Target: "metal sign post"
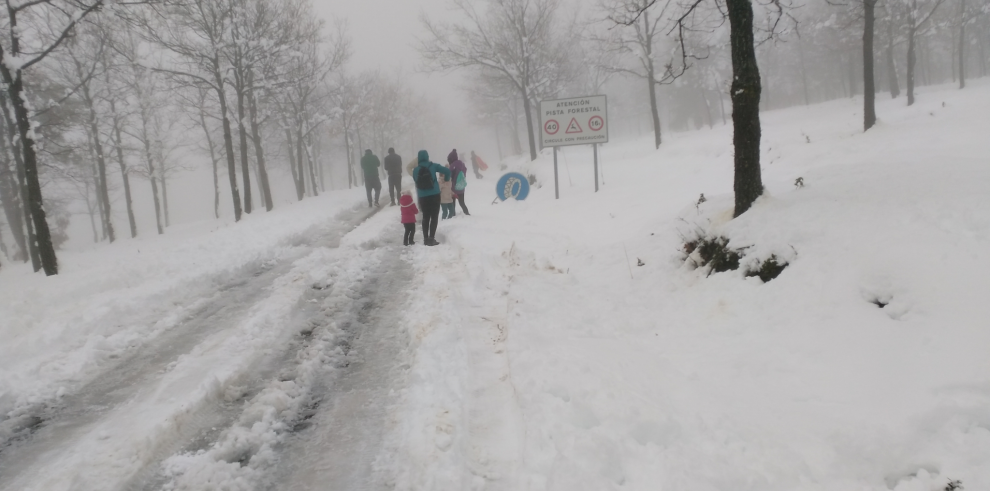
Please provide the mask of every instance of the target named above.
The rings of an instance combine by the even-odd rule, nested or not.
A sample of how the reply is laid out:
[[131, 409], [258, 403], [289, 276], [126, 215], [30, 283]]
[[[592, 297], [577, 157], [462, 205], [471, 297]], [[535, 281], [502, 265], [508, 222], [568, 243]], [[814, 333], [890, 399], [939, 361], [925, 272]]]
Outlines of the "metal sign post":
[[554, 174], [556, 198], [559, 199], [559, 192], [557, 162], [557, 147], [589, 144], [593, 145], [595, 168], [595, 191], [599, 191], [598, 166], [598, 144], [609, 142], [607, 115], [607, 98], [603, 95], [565, 99], [540, 101], [541, 146], [554, 148]]
[[595, 186], [595, 192], [599, 191], [598, 163], [598, 144], [594, 142], [593, 146], [594, 160]]

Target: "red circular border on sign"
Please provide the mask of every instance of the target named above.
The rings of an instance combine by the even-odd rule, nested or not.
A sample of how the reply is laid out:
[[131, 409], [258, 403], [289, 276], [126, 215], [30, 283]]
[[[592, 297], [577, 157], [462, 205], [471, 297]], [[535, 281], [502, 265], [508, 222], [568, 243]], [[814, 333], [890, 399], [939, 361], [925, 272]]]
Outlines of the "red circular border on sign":
[[[604, 119], [600, 116], [596, 115], [589, 119], [588, 125], [590, 130], [598, 132], [599, 131], [604, 128]], [[592, 121], [597, 120], [601, 121], [601, 126], [597, 129], [595, 129], [593, 123], [592, 125]]]
[[[550, 119], [546, 122], [544, 126], [544, 130], [547, 134], [551, 135], [555, 135], [559, 131], [560, 127], [559, 123], [555, 120]], [[553, 123], [557, 125], [557, 129], [553, 131], [552, 132], [547, 129], [547, 126], [551, 123]]]

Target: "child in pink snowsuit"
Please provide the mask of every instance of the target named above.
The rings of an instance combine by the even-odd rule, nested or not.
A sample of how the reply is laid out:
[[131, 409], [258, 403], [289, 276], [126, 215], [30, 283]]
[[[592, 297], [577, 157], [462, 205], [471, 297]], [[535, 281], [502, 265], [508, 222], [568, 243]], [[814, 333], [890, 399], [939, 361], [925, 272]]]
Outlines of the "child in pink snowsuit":
[[404, 193], [399, 200], [401, 212], [401, 222], [404, 226], [405, 230], [404, 237], [404, 246], [415, 245], [414, 238], [416, 227], [416, 216], [419, 212], [418, 208], [414, 202], [412, 196], [408, 193]]

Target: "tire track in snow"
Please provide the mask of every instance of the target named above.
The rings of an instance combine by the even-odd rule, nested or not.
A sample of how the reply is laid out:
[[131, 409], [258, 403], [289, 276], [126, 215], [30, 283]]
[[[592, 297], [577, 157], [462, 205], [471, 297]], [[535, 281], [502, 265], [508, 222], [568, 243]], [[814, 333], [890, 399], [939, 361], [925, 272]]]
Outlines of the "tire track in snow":
[[414, 273], [407, 258], [388, 250], [388, 255], [360, 293], [365, 300], [355, 320], [346, 330], [350, 345], [345, 366], [338, 370], [331, 382], [314, 387], [314, 398], [320, 402], [320, 410], [307, 420], [306, 425], [299, 425], [281, 449], [280, 463], [270, 478], [267, 490], [292, 491], [334, 489], [362, 490], [387, 489], [388, 477], [378, 474], [377, 462], [382, 456], [386, 432], [393, 426], [390, 411], [396, 403], [397, 391], [403, 384], [409, 365], [409, 341], [407, 332], [399, 328], [407, 301], [409, 288]]
[[[316, 227], [289, 239], [290, 245], [302, 249], [279, 260], [249, 263], [217, 292], [215, 296], [188, 316], [186, 320], [147, 343], [120, 357], [98, 377], [56, 400], [43, 401], [26, 410], [0, 421], [0, 490], [4, 488], [40, 461], [77, 439], [114, 411], [150, 394], [147, 388], [151, 380], [160, 379], [185, 355], [207, 340], [215, 344], [222, 342], [226, 331], [237, 325], [250, 310], [251, 306], [265, 298], [273, 284], [292, 270], [295, 261], [311, 252], [316, 245], [332, 248], [338, 247], [341, 238], [379, 210], [356, 208], [337, 216], [343, 223]], [[188, 415], [188, 421], [210, 421], [219, 417], [219, 413], [211, 415], [206, 404], [201, 414], [194, 411]]]

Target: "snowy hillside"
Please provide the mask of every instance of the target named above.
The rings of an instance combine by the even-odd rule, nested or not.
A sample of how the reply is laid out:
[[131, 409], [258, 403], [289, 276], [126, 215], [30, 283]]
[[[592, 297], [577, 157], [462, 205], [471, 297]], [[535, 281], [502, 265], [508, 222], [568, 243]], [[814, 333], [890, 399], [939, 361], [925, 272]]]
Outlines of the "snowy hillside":
[[[657, 153], [645, 142], [615, 142], [602, 150], [605, 187], [594, 195], [590, 149], [568, 150], [561, 158], [561, 200], [554, 201], [549, 152], [531, 167], [544, 187], [525, 202], [489, 206], [491, 195], [472, 182], [472, 217], [442, 224], [446, 254], [418, 251], [423, 286], [412, 298], [416, 314], [408, 323], [419, 351], [395, 443], [399, 489], [482, 489], [522, 489], [869, 490], [929, 491], [959, 479], [968, 490], [990, 488], [990, 303], [990, 117], [990, 88], [985, 81], [971, 90], [929, 90], [909, 109], [900, 101], [880, 102], [881, 126], [862, 134], [860, 101], [849, 100], [764, 114], [764, 180], [769, 192], [750, 212], [732, 222], [730, 127], [671, 135]], [[751, 258], [784, 257], [792, 264], [767, 285], [738, 271], [713, 274], [686, 265], [679, 249], [698, 227], [729, 238]], [[695, 208], [701, 192], [709, 199]]]
[[[510, 168], [534, 174], [539, 182], [527, 201], [493, 204], [497, 165], [466, 189], [472, 215], [441, 222], [438, 247], [402, 247], [398, 209], [367, 210], [361, 190], [333, 193], [225, 226], [192, 225], [170, 234], [62, 256], [63, 274], [48, 279], [19, 266], [0, 277], [0, 489], [304, 489], [335, 485], [345, 489], [449, 490], [941, 490], [956, 479], [971, 491], [990, 487], [990, 210], [990, 80], [976, 80], [965, 91], [928, 87], [910, 109], [900, 100], [879, 102], [880, 125], [862, 134], [861, 100], [845, 100], [763, 114], [763, 170], [767, 193], [748, 213], [733, 221], [731, 126], [668, 135], [659, 152], [646, 140], [614, 141], [601, 149], [604, 186], [594, 193], [590, 148], [574, 147], [560, 153], [560, 200], [554, 199], [551, 151], [535, 162], [508, 162]], [[742, 269], [715, 274], [688, 261], [682, 247], [699, 233], [729, 238], [729, 246], [743, 251]], [[743, 270], [772, 256], [789, 265], [767, 284]]]

